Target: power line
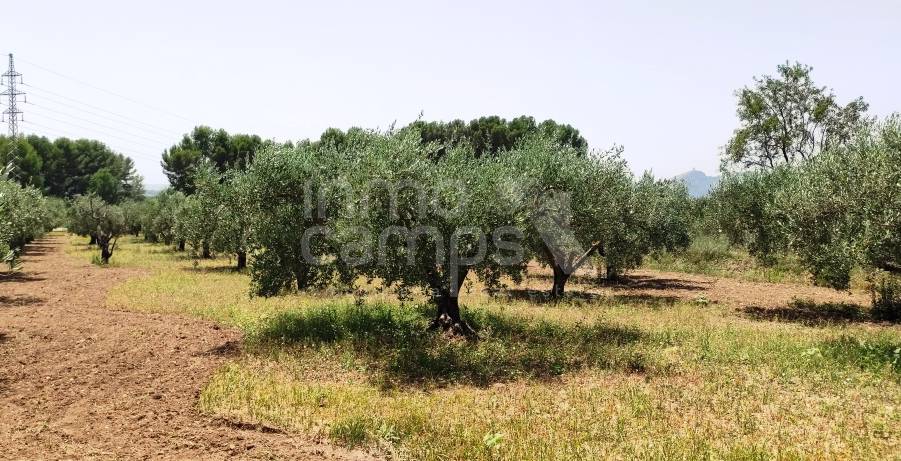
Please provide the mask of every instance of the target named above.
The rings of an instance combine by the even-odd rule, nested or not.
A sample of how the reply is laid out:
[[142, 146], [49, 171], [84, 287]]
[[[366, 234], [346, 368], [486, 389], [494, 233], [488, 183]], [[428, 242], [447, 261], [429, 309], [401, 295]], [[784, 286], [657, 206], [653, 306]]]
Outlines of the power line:
[[[148, 127], [164, 132], [169, 135], [176, 133], [175, 131], [163, 128], [123, 115], [117, 113], [67, 96], [48, 90], [37, 87], [31, 84], [23, 84], [34, 90], [38, 90], [38, 93], [47, 93], [90, 108], [111, 114], [124, 119], [147, 126]], [[182, 136], [180, 132], [177, 136]]]
[[117, 97], [135, 104], [140, 105], [155, 111], [193, 123], [195, 123], [195, 121], [181, 115], [170, 112], [164, 109], [159, 108], [109, 90], [104, 89], [90, 83], [85, 82], [79, 79], [69, 76], [27, 60], [19, 60], [44, 71], [48, 72], [94, 89]]
[[[52, 128], [27, 120], [23, 122], [28, 126], [38, 127], [39, 130], [31, 129], [31, 133], [35, 135], [40, 135], [53, 137], [57, 139], [62, 138], [66, 138], [75, 140], [84, 138], [66, 130], [60, 130], [56, 128]], [[108, 143], [104, 143], [112, 150], [125, 156], [134, 159], [141, 159], [154, 162], [159, 161], [159, 158], [155, 157], [151, 154], [130, 149], [122, 148], [124, 146]]]
[[[176, 137], [182, 136], [182, 134], [175, 134], [176, 132], [153, 127], [152, 130], [138, 125], [136, 123], [149, 127], [153, 126], [136, 120], [131, 122], [125, 120], [124, 116], [117, 115], [116, 118], [86, 109], [77, 105], [71, 104], [64, 102], [60, 99], [43, 94], [40, 90], [38, 93], [41, 99], [45, 99], [61, 106], [72, 109], [116, 123], [128, 126], [140, 130], [144, 130], [148, 133], [155, 130], [152, 134]], [[98, 111], [103, 110], [98, 108]], [[118, 119], [123, 118], [123, 120]]]
[[[129, 146], [125, 145], [120, 147], [130, 147], [127, 149], [122, 149], [120, 150], [132, 152], [143, 157], [147, 160], [158, 160], [161, 158], [156, 155], [147, 153], [134, 149], [134, 146]], [[46, 129], [54, 129], [45, 125], [34, 122], [30, 120], [25, 120], [24, 123], [40, 127]], [[49, 117], [48, 118], [46, 115], [42, 116], [58, 122], [67, 123], [77, 128], [84, 129], [90, 129], [85, 127]], [[116, 137], [107, 133], [101, 133], [107, 136], [111, 136], [120, 139], [119, 144], [123, 141], [127, 144], [134, 142], [129, 140]], [[82, 135], [73, 135], [70, 131], [68, 137], [74, 139], [82, 139], [86, 137]], [[141, 145], [142, 149], [148, 148], [152, 149], [154, 148], [145, 145]]]
[[95, 127], [83, 125], [66, 120], [50, 116], [44, 113], [40, 113], [40, 118], [45, 118], [59, 123], [63, 123], [73, 127], [98, 133], [116, 138], [126, 142], [152, 149], [156, 149], [160, 147], [149, 144], [145, 144], [143, 141], [139, 141], [122, 137], [118, 134], [108, 132], [104, 130], [98, 129]]
[[37, 107], [42, 110], [46, 110], [62, 116], [69, 117], [102, 127], [108, 129], [114, 130], [133, 137], [156, 143], [167, 144], [171, 141], [164, 141], [159, 138], [152, 138], [124, 131], [121, 131], [121, 128], [102, 124], [97, 122], [64, 112], [59, 111], [44, 105], [39, 105], [33, 102], [28, 102], [29, 105]]

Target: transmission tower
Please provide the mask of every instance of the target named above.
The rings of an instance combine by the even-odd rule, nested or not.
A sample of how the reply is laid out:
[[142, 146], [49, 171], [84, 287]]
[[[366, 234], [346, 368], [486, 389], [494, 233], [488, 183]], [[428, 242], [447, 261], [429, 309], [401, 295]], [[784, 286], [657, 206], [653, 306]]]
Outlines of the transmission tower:
[[18, 122], [23, 119], [23, 113], [17, 108], [18, 97], [26, 94], [16, 89], [17, 84], [22, 83], [22, 74], [15, 71], [13, 54], [9, 53], [9, 66], [7, 71], [2, 75], [3, 79], [2, 84], [8, 87], [0, 95], [1, 96], [6, 96], [8, 101], [7, 107], [3, 112], [3, 116], [8, 123], [9, 135], [14, 139], [18, 134]]

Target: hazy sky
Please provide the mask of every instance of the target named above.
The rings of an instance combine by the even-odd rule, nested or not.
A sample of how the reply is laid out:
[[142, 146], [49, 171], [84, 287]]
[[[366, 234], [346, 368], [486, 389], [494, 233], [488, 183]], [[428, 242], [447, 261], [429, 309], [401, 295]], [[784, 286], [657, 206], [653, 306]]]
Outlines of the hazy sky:
[[393, 122], [406, 125], [422, 112], [427, 120], [466, 119], [494, 113], [509, 118], [524, 114], [571, 123], [596, 147], [622, 144], [632, 169], [670, 176], [694, 168], [716, 173], [720, 149], [736, 126], [734, 91], [789, 59], [813, 65], [815, 82], [834, 88], [842, 103], [860, 95], [871, 103], [871, 113], [882, 116], [901, 109], [901, 1], [863, 1], [527, 2], [423, 2], [294, 2], [82, 1], [50, 2], [33, 0], [10, 3], [0, 18], [0, 53], [14, 53], [28, 92], [23, 131], [48, 135], [93, 137], [134, 158], [148, 185], [166, 182], [158, 163], [161, 152], [197, 123], [283, 140], [317, 137], [327, 126], [385, 128]]

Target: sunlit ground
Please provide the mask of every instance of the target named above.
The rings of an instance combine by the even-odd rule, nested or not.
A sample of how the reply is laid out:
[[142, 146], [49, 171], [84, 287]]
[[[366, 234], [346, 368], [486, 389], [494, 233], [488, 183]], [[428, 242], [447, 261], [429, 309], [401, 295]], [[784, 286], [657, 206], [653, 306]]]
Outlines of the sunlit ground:
[[[147, 272], [113, 289], [106, 300], [110, 308], [199, 316], [243, 329], [247, 337], [242, 353], [216, 374], [200, 395], [200, 409], [213, 415], [320, 436], [340, 445], [363, 446], [379, 454], [415, 459], [595, 459], [599, 458], [732, 459], [891, 459], [901, 451], [901, 327], [865, 321], [804, 323], [755, 320], [728, 304], [707, 302], [704, 297], [671, 299], [656, 292], [647, 296], [577, 296], [567, 302], [549, 303], [523, 295], [523, 289], [547, 289], [550, 283], [539, 269], [532, 272], [523, 286], [491, 298], [475, 282], [461, 298], [468, 319], [481, 331], [478, 342], [450, 339], [424, 331], [431, 311], [421, 297], [401, 304], [389, 294], [370, 290], [362, 297], [329, 293], [301, 294], [266, 299], [249, 297], [249, 276], [232, 271], [229, 259], [195, 261], [166, 247], [127, 237], [112, 258], [113, 266], [142, 268]], [[787, 269], [779, 276], [759, 276], [733, 267], [716, 273], [752, 280], [803, 281]], [[574, 293], [605, 293], [585, 275], [566, 288]], [[73, 237], [68, 252], [88, 261], [92, 252], [81, 237]], [[678, 260], [657, 261], [656, 266], [671, 270]]]

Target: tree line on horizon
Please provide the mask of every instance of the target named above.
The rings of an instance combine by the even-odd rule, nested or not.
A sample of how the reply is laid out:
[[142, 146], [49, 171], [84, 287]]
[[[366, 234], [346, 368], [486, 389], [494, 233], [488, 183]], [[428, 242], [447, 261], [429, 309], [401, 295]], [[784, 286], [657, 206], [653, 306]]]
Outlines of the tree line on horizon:
[[115, 203], [127, 200], [141, 200], [144, 196], [143, 179], [137, 172], [132, 159], [111, 149], [100, 141], [88, 139], [71, 139], [63, 137], [52, 140], [46, 137], [34, 135], [16, 137], [0, 136], [0, 164], [10, 167], [9, 176], [23, 186], [33, 187], [48, 196], [68, 199], [89, 193], [96, 193], [108, 201]]

